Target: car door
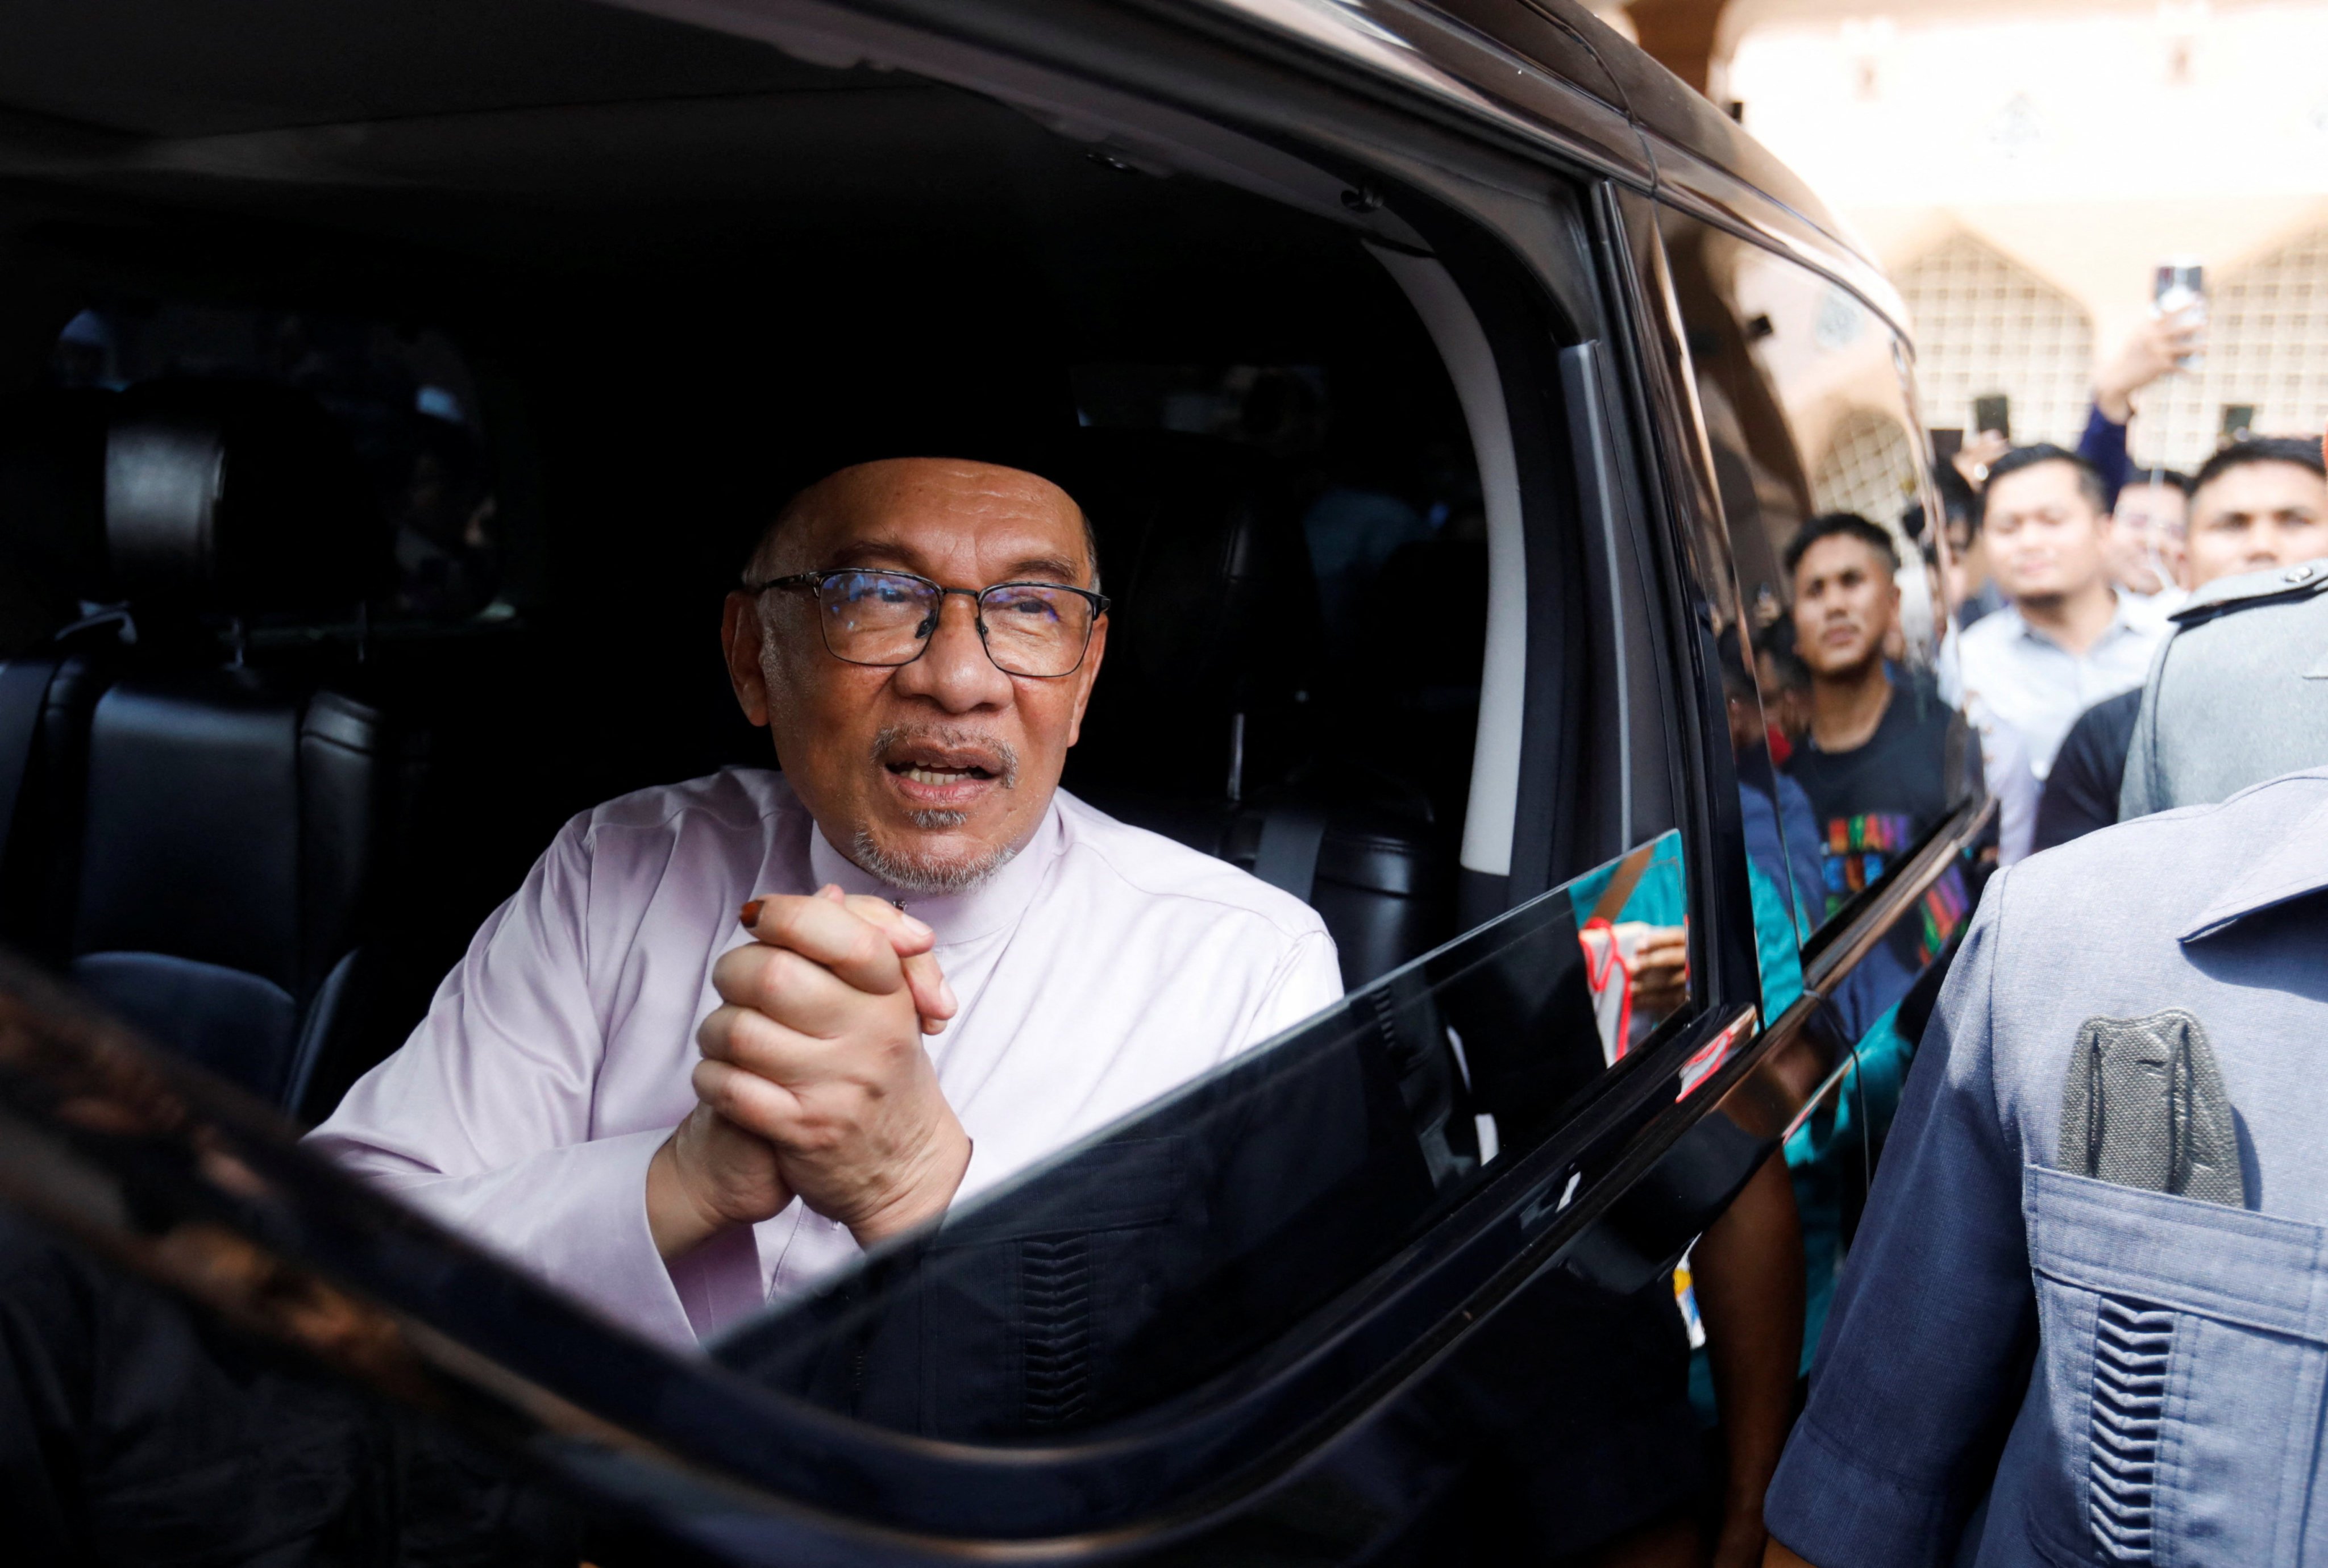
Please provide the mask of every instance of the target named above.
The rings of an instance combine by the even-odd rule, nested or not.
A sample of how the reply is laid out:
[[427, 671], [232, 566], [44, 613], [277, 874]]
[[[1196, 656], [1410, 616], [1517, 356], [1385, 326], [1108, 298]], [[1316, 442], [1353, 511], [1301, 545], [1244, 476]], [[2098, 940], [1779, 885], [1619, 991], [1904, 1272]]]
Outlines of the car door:
[[[389, 1394], [453, 1413], [709, 1555], [737, 1561], [1093, 1557], [1224, 1548], [1352, 1555], [1393, 1526], [1430, 1462], [1392, 1432], [1450, 1354], [1550, 1279], [1563, 1294], [1543, 1319], [1549, 1357], [1589, 1364], [1648, 1300], [1647, 1332], [1682, 1332], [1663, 1279], [1833, 1074], [1807, 1024], [1907, 906], [1910, 887], [1954, 841], [1934, 838], [1795, 949], [1803, 995], [1781, 1002], [1760, 956], [1724, 668], [1750, 613], [1656, 225], [1640, 221], [1654, 173], [1624, 112], [1574, 84], [1591, 57], [1566, 30], [1531, 54], [1470, 23], [1415, 12], [1378, 26], [1347, 18], [1306, 56], [1089, 7], [1031, 26], [1015, 13], [955, 13], [981, 46], [1277, 129], [1350, 177], [1349, 200], [1393, 210], [1422, 240], [1375, 248], [1448, 362], [1480, 463], [1492, 568], [1482, 721], [1462, 858], [1464, 929], [1455, 939], [800, 1298], [743, 1323], [699, 1358], [667, 1355], [306, 1157], [275, 1126], [23, 978], [7, 1082], [42, 1213]], [[223, 1227], [268, 1268], [197, 1282], [182, 1243]], [[941, 70], [947, 52], [881, 17], [865, 46]], [[1489, 99], [1461, 84], [1492, 58], [1521, 78]], [[116, 1141], [78, 1137], [91, 1103], [115, 1107]], [[971, 49], [952, 68], [991, 89], [1000, 67]], [[1630, 1392], [1616, 1378], [1581, 1408], [1615, 1417]], [[333, 1311], [291, 1311], [293, 1282]], [[1412, 53], [1378, 59], [1384, 31]]]

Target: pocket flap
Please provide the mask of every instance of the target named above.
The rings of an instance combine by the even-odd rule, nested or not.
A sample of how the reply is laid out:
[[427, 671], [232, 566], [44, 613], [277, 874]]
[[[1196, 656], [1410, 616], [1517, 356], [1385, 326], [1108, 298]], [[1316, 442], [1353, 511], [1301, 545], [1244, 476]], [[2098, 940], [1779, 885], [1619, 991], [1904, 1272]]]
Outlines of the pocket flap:
[[2024, 1212], [2032, 1264], [2036, 1272], [2073, 1286], [2171, 1307], [2218, 1320], [2328, 1344], [2328, 1291], [2323, 1291], [2323, 1226], [2184, 1197], [2144, 1191], [2033, 1165], [2024, 1168]]

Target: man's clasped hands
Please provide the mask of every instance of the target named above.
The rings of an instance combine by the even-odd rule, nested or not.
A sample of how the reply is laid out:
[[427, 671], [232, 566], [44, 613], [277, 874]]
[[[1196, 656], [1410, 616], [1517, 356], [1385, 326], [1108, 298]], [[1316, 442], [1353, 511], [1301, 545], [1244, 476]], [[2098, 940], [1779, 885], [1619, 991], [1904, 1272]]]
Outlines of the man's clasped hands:
[[756, 940], [728, 951], [716, 962], [712, 980], [722, 1002], [700, 1025], [693, 1087], [699, 1102], [652, 1158], [645, 1193], [650, 1227], [660, 1254], [673, 1259], [726, 1229], [774, 1217], [795, 1197], [868, 1246], [944, 1211], [969, 1165], [972, 1143], [942, 1092], [922, 1036], [941, 1032], [959, 1005], [935, 959], [932, 929], [885, 900], [824, 887], [814, 896], [760, 897], [743, 906], [742, 923]]

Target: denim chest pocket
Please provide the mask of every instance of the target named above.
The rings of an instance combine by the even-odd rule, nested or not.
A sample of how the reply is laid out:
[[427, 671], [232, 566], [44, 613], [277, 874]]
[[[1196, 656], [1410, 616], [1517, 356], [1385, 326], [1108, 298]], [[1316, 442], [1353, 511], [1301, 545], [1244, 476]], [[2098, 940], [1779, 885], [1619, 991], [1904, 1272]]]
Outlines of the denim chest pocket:
[[2051, 1420], [2052, 1460], [2026, 1480], [2032, 1544], [2067, 1563], [2328, 1565], [2328, 1525], [2311, 1516], [2328, 1498], [2316, 1496], [2323, 1382], [2328, 1382], [2328, 1234], [2321, 1226], [2032, 1167], [2024, 1171], [2024, 1210], [2040, 1312], [2044, 1408]]

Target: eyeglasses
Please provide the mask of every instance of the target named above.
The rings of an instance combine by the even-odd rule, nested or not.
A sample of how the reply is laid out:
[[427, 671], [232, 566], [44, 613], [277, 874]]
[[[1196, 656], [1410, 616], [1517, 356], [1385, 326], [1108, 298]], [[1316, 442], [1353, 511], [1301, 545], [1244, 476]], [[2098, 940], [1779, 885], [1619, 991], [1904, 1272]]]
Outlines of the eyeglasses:
[[947, 588], [923, 577], [897, 571], [844, 568], [807, 572], [746, 586], [755, 596], [774, 589], [812, 593], [820, 608], [819, 620], [827, 650], [837, 658], [854, 664], [888, 668], [912, 663], [925, 650], [948, 596], [960, 595], [973, 599], [978, 633], [992, 663], [1008, 674], [1036, 679], [1059, 678], [1075, 672], [1084, 656], [1095, 623], [1110, 605], [1106, 596], [1048, 582], [1007, 582], [979, 590]]

